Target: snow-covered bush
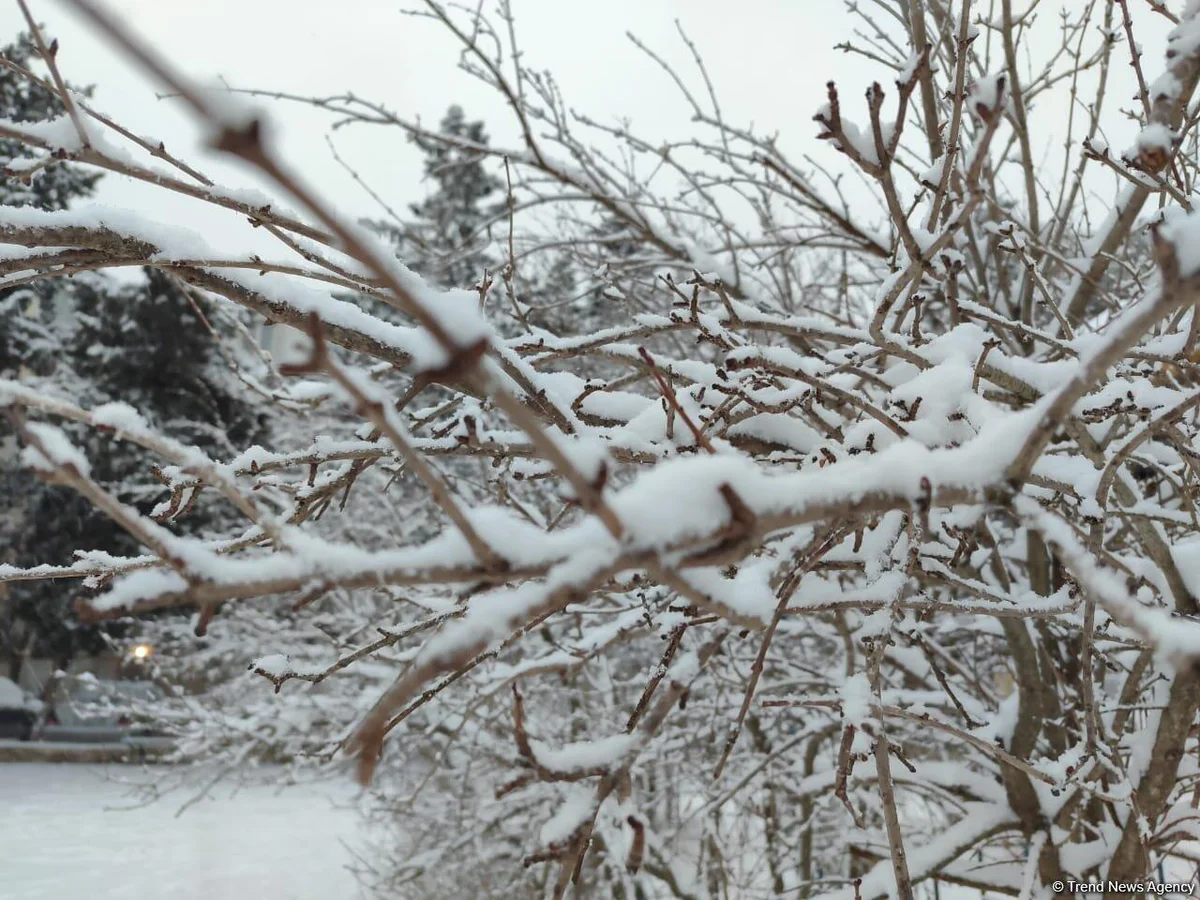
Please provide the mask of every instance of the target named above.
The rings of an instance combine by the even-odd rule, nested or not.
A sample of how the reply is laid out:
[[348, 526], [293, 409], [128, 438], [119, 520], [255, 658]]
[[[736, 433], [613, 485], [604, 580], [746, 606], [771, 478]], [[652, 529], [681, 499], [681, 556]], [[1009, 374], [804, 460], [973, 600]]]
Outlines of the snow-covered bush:
[[[361, 127], [389, 127], [504, 170], [508, 201], [475, 227], [506, 262], [453, 290], [436, 289], [295, 179], [254, 115], [198, 89], [121, 27], [91, 13], [210, 127], [215, 145], [257, 167], [307, 214], [217, 186], [149, 140], [141, 162], [80, 99], [49, 125], [0, 122], [0, 135], [41, 153], [178, 191], [255, 222], [279, 240], [278, 257], [219, 257], [188, 234], [127, 209], [1, 210], [0, 239], [25, 253], [21, 278], [57, 276], [79, 267], [154, 266], [209, 297], [306, 332], [309, 348], [268, 387], [295, 442], [218, 459], [157, 433], [131, 412], [87, 409], [24, 383], [0, 384], [32, 473], [72, 487], [141, 542], [143, 554], [27, 570], [0, 567], [0, 578], [77, 577], [96, 590], [81, 605], [98, 618], [192, 609], [199, 639], [174, 632], [164, 674], [201, 681], [179, 721], [190, 749], [232, 764], [260, 752], [322, 760], [350, 757], [373, 793], [381, 841], [362, 861], [364, 879], [388, 896], [800, 897], [908, 897], [939, 881], [1028, 898], [1062, 880], [1188, 878], [1193, 864], [1200, 694], [1200, 523], [1197, 519], [1200, 271], [1195, 93], [1200, 74], [1200, 4], [1069, 3], [1057, 19], [1037, 4], [887, 1], [852, 7], [864, 26], [846, 51], [879, 73], [863, 100], [849, 101], [831, 81], [816, 126], [841, 159], [798, 161], [719, 104], [701, 64], [701, 93], [676, 76], [698, 132], [672, 143], [573, 113], [549, 76], [525, 67], [504, 2], [498, 22], [430, 0], [424, 12], [463, 41], [463, 65], [506, 99], [523, 139], [519, 147], [481, 145], [462, 130], [428, 131], [357, 95], [303, 100]], [[104, 427], [160, 456], [167, 493], [156, 522], [121, 504], [89, 475], [88, 461], [52, 423], [64, 419]], [[221, 497], [243, 518], [219, 541], [182, 537], [170, 527], [199, 489]], [[1164, 52], [1140, 56], [1136, 34], [1168, 25]], [[200, 677], [236, 664], [252, 670], [252, 682]], [[476, 254], [480, 242], [458, 232], [455, 245]], [[1129, 150], [1107, 148], [1124, 128]]]

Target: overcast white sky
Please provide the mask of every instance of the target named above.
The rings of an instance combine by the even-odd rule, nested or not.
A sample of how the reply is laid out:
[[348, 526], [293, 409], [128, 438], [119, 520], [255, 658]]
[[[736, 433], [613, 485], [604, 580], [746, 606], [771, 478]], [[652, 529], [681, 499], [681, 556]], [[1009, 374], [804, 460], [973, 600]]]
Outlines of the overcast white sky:
[[[570, 105], [603, 120], [629, 116], [637, 130], [649, 137], [678, 136], [687, 126], [686, 113], [670, 80], [628, 41], [627, 29], [685, 70], [690, 58], [674, 27], [678, 18], [703, 53], [731, 120], [770, 125], [792, 141], [808, 143], [815, 132], [811, 117], [823, 100], [824, 84], [847, 59], [830, 48], [850, 33], [840, 0], [607, 0], [602, 5], [573, 0], [513, 0], [519, 39], [529, 64], [553, 71]], [[305, 94], [352, 92], [382, 101], [401, 114], [436, 122], [449, 104], [459, 101], [471, 116], [486, 119], [495, 143], [513, 143], [512, 123], [494, 95], [457, 70], [458, 46], [442, 25], [401, 15], [405, 0], [108, 0], [107, 6], [192, 77]], [[219, 162], [199, 145], [199, 131], [172, 101], [155, 100], [155, 86], [58, 0], [29, 0], [34, 14], [60, 42], [59, 64], [70, 82], [96, 85], [95, 104], [135, 132], [163, 140], [170, 150], [194, 162], [223, 185], [253, 184], [247, 173]], [[332, 161], [324, 139], [329, 117], [294, 105], [271, 106], [287, 158], [353, 215], [377, 213], [371, 201]], [[388, 201], [401, 205], [423, 196], [419, 154], [397, 134], [374, 130], [340, 130], [335, 136], [339, 150]], [[179, 220], [193, 215], [191, 202], [127, 184], [109, 175], [99, 197], [108, 202], [154, 199], [158, 215]], [[24, 27], [14, 0], [0, 0], [0, 29], [6, 38]]]
[[[836, 77], [851, 116], [859, 116], [863, 87], [888, 74], [880, 67], [831, 49], [851, 36], [852, 24], [841, 0], [611, 0], [598, 4], [575, 0], [511, 0], [527, 64], [554, 72], [569, 105], [602, 120], [628, 116], [637, 132], [652, 140], [687, 134], [687, 111], [669, 78], [627, 40], [631, 30], [701, 87], [674, 24], [679, 19], [705, 58], [728, 119], [780, 132], [784, 148], [830, 156], [830, 148], [818, 146], [812, 115], [824, 100], [825, 81]], [[307, 94], [354, 92], [383, 102], [402, 116], [418, 115], [435, 124], [450, 103], [460, 102], [471, 116], [486, 119], [495, 144], [515, 145], [513, 123], [496, 96], [456, 69], [459, 47], [440, 24], [401, 15], [414, 0], [107, 0], [106, 5], [193, 79]], [[133, 131], [158, 139], [226, 186], [255, 185], [249, 173], [218, 160], [199, 144], [199, 131], [173, 101], [155, 99], [154, 86], [101, 36], [88, 29], [61, 0], [28, 0], [35, 14], [60, 41], [59, 66], [73, 84], [96, 84], [95, 103]], [[324, 140], [330, 118], [304, 106], [272, 104], [269, 108], [287, 159], [351, 216], [378, 213], [372, 202], [332, 160]], [[394, 206], [422, 197], [420, 156], [396, 131], [360, 128], [336, 132], [338, 151]], [[231, 216], [111, 175], [102, 182], [101, 201], [150, 207], [158, 218], [192, 224], [207, 234], [229, 232]], [[1162, 71], [1163, 20], [1135, 7], [1150, 77]], [[15, 0], [0, 0], [0, 38], [15, 35], [24, 25]], [[1128, 127], [1111, 106], [1105, 123], [1118, 130]], [[1131, 78], [1122, 58], [1113, 68], [1113, 79]], [[1048, 144], [1056, 141], [1051, 114], [1042, 131]], [[1054, 18], [1058, 3], [1043, 4], [1042, 15]], [[1109, 137], [1119, 151], [1124, 134]], [[1054, 27], [1040, 31], [1053, 41]]]

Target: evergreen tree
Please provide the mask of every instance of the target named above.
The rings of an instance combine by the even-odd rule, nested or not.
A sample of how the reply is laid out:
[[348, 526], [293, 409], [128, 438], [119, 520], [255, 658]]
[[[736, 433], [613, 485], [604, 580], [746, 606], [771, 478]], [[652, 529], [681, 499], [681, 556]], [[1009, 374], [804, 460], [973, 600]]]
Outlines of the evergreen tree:
[[[494, 248], [491, 224], [504, 220], [507, 203], [504, 181], [490, 171], [485, 150], [490, 142], [482, 121], [468, 120], [461, 106], [451, 105], [439, 124], [440, 138], [415, 136], [411, 139], [425, 152], [424, 173], [433, 188], [425, 199], [409, 206], [412, 220], [399, 224], [377, 221], [366, 223], [393, 242], [402, 261], [430, 282], [446, 288], [471, 289], [488, 271], [493, 279], [490, 307], [497, 313], [491, 317], [500, 333], [510, 333], [527, 325], [561, 331], [580, 314], [593, 315], [600, 307], [612, 307], [612, 300], [599, 297], [604, 285], [590, 292], [584, 285], [590, 281], [570, 252], [561, 250], [535, 254], [522, 259], [513, 279], [513, 288], [523, 305], [522, 323], [506, 293], [501, 270], [509, 260]], [[391, 309], [381, 308], [374, 311], [390, 319]]]
[[371, 225], [396, 243], [402, 261], [429, 281], [444, 287], [469, 288], [481, 279], [485, 269], [496, 270], [499, 261], [489, 251], [488, 223], [505, 209], [504, 183], [485, 167], [486, 153], [479, 148], [488, 146], [489, 140], [481, 120], [467, 120], [461, 106], [452, 105], [441, 121], [439, 129], [442, 139], [414, 136], [413, 140], [425, 154], [424, 174], [435, 186], [427, 198], [409, 207], [414, 220], [401, 226], [377, 222]]
[[[137, 408], [159, 431], [222, 459], [261, 438], [265, 417], [240, 395], [240, 386], [215, 351], [214, 340], [200, 320], [201, 313], [164, 274], [148, 269], [143, 283], [119, 287], [98, 278], [91, 283], [66, 283], [62, 294], [54, 297], [58, 312], [36, 316], [19, 313], [39, 340], [25, 345], [29, 362], [9, 355], [0, 366], [0, 377], [36, 379], [86, 407], [119, 400]], [[73, 550], [99, 550], [118, 555], [137, 554], [137, 543], [69, 488], [41, 483], [20, 469], [12, 452], [0, 456], [0, 529], [3, 561], [18, 565], [71, 563]], [[61, 666], [77, 653], [94, 653], [104, 645], [104, 632], [77, 622], [71, 609], [78, 583], [51, 581], [12, 584], [0, 609], [0, 652], [7, 652], [13, 669], [20, 654], [50, 656]], [[86, 428], [62, 424], [91, 459], [93, 476], [124, 501], [147, 512], [161, 497], [161, 487], [152, 476], [152, 459], [139, 449]], [[203, 498], [176, 525], [190, 533], [201, 533], [221, 527], [230, 511], [221, 503]]]
[[[43, 321], [48, 301], [63, 292], [63, 286], [42, 281], [18, 288], [0, 290], [0, 370], [23, 368], [44, 375], [61, 349]], [[18, 141], [0, 139], [0, 204], [11, 206], [31, 206], [45, 210], [63, 210], [74, 200], [91, 196], [100, 177], [100, 173], [86, 173], [67, 163], [55, 162], [31, 174], [22, 174], [19, 162], [32, 158], [34, 152]], [[41, 121], [64, 115], [66, 111], [57, 95], [8, 69], [0, 69], [0, 117], [15, 122]], [[38, 55], [29, 35], [21, 35], [17, 40], [0, 51], [6, 59], [26, 69]], [[90, 94], [90, 87], [79, 93]]]
[[[213, 337], [201, 319], [203, 303], [187, 298], [167, 275], [147, 269], [143, 281], [124, 285], [90, 274], [43, 280], [0, 292], [0, 377], [45, 385], [85, 407], [119, 400], [139, 409], [160, 431], [218, 457], [233, 455], [235, 446], [258, 440], [265, 420], [257, 408], [243, 400], [241, 388], [217, 354]], [[99, 550], [118, 555], [137, 554], [137, 543], [69, 488], [41, 483], [19, 468], [15, 437], [6, 425], [0, 425], [0, 562], [23, 566], [41, 563], [70, 564], [75, 550]], [[77, 654], [99, 652], [111, 632], [77, 622], [72, 603], [80, 583], [63, 580], [0, 584], [0, 657], [8, 657], [7, 675], [15, 678], [23, 655], [47, 656], [63, 667]], [[152, 475], [151, 459], [135, 447], [97, 434], [94, 430], [62, 424], [91, 459], [93, 476], [124, 501], [148, 512], [163, 491]], [[57, 210], [93, 191], [97, 179], [58, 162], [33, 174], [29, 181], [11, 175], [0, 182], [0, 204]], [[39, 120], [64, 113], [57, 99], [9, 70], [0, 70], [0, 117], [21, 121]], [[202, 499], [178, 525], [195, 534], [220, 525], [227, 512], [221, 504]], [[26, 66], [33, 51], [27, 37], [6, 49], [6, 57]], [[0, 141], [0, 153], [9, 164], [23, 155], [19, 145]]]
[[[47, 210], [62, 210], [75, 198], [91, 195], [100, 173], [86, 173], [68, 164], [56, 163], [41, 170], [33, 177], [19, 175], [19, 165], [15, 174], [7, 174], [0, 186], [0, 202], [6, 205], [35, 207]], [[0, 71], [0, 117], [15, 122], [43, 121], [63, 115], [65, 111], [58, 96], [8, 69]], [[6, 59], [26, 69], [39, 55], [28, 35], [21, 35], [17, 40], [0, 51]], [[8, 170], [15, 162], [32, 157], [32, 151], [15, 140], [0, 140], [0, 165]], [[90, 96], [91, 87], [79, 92]]]

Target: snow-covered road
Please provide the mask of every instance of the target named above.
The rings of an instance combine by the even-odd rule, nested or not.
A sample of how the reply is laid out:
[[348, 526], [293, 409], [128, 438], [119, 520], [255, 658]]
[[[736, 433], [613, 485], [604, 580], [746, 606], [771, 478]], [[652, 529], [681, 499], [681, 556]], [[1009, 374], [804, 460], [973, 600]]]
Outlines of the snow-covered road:
[[353, 795], [347, 784], [293, 787], [280, 792], [268, 786], [245, 787], [232, 796], [231, 788], [220, 788], [176, 817], [186, 793], [139, 809], [123, 810], [136, 802], [128, 787], [113, 780], [146, 776], [146, 771], [129, 767], [9, 763], [0, 765], [0, 896], [7, 900], [143, 900], [158, 898], [181, 900], [345, 900], [360, 896], [346, 867], [352, 858], [343, 841], [353, 845], [356, 837], [356, 814], [348, 807]]

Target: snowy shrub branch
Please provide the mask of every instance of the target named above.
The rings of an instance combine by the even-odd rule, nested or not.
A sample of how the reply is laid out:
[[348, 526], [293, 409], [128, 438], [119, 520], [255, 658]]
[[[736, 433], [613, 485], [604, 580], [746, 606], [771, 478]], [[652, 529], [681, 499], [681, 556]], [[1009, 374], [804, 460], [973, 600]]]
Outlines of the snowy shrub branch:
[[[253, 166], [299, 209], [217, 185], [151, 139], [137, 138], [67, 90], [46, 47], [51, 79], [15, 68], [61, 96], [68, 114], [47, 123], [0, 121], [0, 134], [38, 155], [20, 178], [68, 161], [177, 192], [246, 220], [278, 239], [278, 257], [216, 253], [201, 236], [127, 208], [0, 209], [0, 288], [130, 265], [158, 269], [190, 290], [303, 332], [303, 353], [241, 376], [276, 403], [289, 441], [221, 460], [160, 433], [127, 404], [85, 408], [30, 378], [0, 380], [30, 474], [70, 486], [133, 535], [145, 552], [124, 558], [82, 553], [72, 565], [0, 566], [0, 580], [83, 579], [80, 608], [96, 618], [194, 610], [196, 640], [167, 618], [176, 676], [210, 674], [178, 725], [189, 750], [240, 760], [256, 751], [352, 758], [404, 849], [365, 866], [380, 890], [485, 896], [733, 897], [914, 895], [928, 879], [1026, 898], [1061, 880], [1188, 878], [1199, 861], [1200, 523], [1200, 276], [1196, 91], [1200, 76], [1200, 4], [1074, 2], [1055, 20], [1032, 4], [890, 0], [852, 11], [862, 27], [843, 49], [886, 77], [853, 101], [831, 80], [815, 135], [836, 152], [799, 161], [721, 107], [698, 48], [680, 31], [703, 91], [641, 43], [678, 87], [697, 131], [669, 142], [572, 111], [550, 75], [526, 67], [507, 2], [491, 17], [430, 0], [417, 12], [461, 41], [463, 68], [499, 94], [515, 121], [515, 147], [425, 127], [363, 97], [240, 92], [324, 109], [345, 126], [395, 130], [435, 154], [503, 171], [506, 197], [436, 262], [463, 261], [478, 243], [500, 247], [499, 267], [445, 288], [406, 267], [379, 232], [349, 221], [291, 172], [260, 114], [195, 85], [90, 0], [70, 1], [208, 127], [213, 146]], [[65, 420], [102, 430], [158, 456], [163, 498], [150, 514], [123, 503], [89, 474], [87, 457], [50, 423]], [[201, 491], [218, 495], [242, 517], [236, 530], [201, 538], [172, 531]], [[1142, 57], [1135, 34], [1171, 19], [1165, 47]], [[259, 676], [252, 687], [211, 677], [231, 658]], [[1127, 67], [1136, 108], [1112, 109]], [[1110, 151], [1104, 133], [1131, 127], [1130, 150]], [[351, 503], [341, 526], [321, 517]]]

